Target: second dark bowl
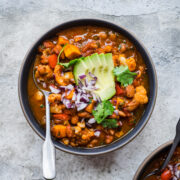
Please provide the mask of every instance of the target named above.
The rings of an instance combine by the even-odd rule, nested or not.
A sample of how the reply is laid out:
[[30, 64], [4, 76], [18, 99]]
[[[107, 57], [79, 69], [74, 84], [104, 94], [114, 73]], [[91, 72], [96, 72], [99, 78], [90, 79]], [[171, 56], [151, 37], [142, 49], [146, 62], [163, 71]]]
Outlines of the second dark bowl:
[[163, 144], [153, 151], [142, 163], [139, 167], [133, 179], [134, 180], [140, 180], [144, 178], [142, 177], [146, 174], [144, 174], [146, 170], [152, 161], [159, 157], [164, 153], [167, 153], [169, 151], [173, 141], [168, 141], [167, 143]]
[[91, 19], [81, 19], [79, 20], [75, 20], [64, 23], [57, 26], [53, 28], [49, 31], [40, 37], [33, 45], [28, 52], [22, 64], [21, 69], [19, 75], [19, 81], [18, 88], [20, 103], [24, 114], [28, 122], [35, 132], [43, 139], [45, 139], [45, 133], [44, 129], [40, 126], [33, 115], [28, 101], [27, 86], [28, 74], [31, 66], [35, 59], [35, 54], [36, 56], [38, 46], [45, 40], [51, 37], [60, 31], [72, 27], [77, 26], [88, 25], [92, 25], [110, 28], [115, 31], [120, 33], [126, 37], [134, 44], [144, 60], [147, 68], [147, 72], [149, 77], [149, 85], [150, 89], [149, 100], [145, 111], [141, 119], [138, 123], [133, 130], [120, 139], [108, 145], [91, 149], [86, 148], [74, 147], [67, 146], [57, 141], [53, 141], [57, 149], [63, 150], [63, 151], [75, 154], [82, 155], [95, 155], [107, 153], [117, 149], [123, 146], [129, 142], [138, 135], [140, 131], [141, 131], [148, 121], [153, 110], [155, 103], [157, 92], [157, 81], [156, 72], [153, 63], [149, 54], [146, 49], [138, 39], [134, 35], [124, 28], [118, 25], [103, 20]]

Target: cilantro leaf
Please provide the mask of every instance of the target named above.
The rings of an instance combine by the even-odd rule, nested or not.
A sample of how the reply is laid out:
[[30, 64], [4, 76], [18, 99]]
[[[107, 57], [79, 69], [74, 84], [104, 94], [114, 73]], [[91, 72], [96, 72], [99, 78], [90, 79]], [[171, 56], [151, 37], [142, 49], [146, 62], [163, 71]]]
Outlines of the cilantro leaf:
[[118, 47], [118, 49], [119, 51], [122, 47], [121, 43]]
[[41, 103], [40, 108], [44, 108], [44, 105], [42, 104]]
[[117, 75], [117, 82], [118, 80], [121, 84], [121, 85], [125, 86], [129, 86], [128, 85], [133, 83], [134, 77], [136, 74], [137, 76], [137, 73], [129, 71], [129, 70], [128, 66], [122, 66], [122, 65], [119, 67], [114, 68], [113, 72], [116, 77]]
[[57, 60], [57, 64], [60, 64], [60, 57], [62, 53], [64, 50], [64, 49], [67, 45], [67, 42], [62, 48], [58, 55]]
[[58, 64], [65, 66], [63, 67], [67, 68], [71, 66], [84, 59], [86, 57], [81, 57], [70, 61], [66, 63], [60, 63]]
[[114, 110], [113, 105], [109, 102], [111, 101], [103, 101], [102, 103], [98, 104], [97, 108], [94, 110], [93, 109], [93, 114], [95, 119], [98, 124], [102, 123], [105, 119], [106, 117], [113, 114]]
[[115, 119], [105, 119], [102, 123], [103, 127], [108, 128], [114, 128], [118, 127], [117, 120]]

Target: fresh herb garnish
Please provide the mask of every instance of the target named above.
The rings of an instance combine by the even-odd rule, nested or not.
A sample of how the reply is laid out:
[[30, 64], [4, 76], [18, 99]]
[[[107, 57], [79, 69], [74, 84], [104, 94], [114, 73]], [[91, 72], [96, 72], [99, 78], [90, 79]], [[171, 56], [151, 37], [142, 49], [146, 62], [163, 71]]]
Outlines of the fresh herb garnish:
[[60, 52], [59, 53], [58, 57], [57, 58], [57, 64], [61, 64], [60, 61], [60, 57], [62, 53], [63, 52], [65, 47], [66, 47], [67, 43], [62, 47], [62, 48]]
[[103, 101], [103, 102], [98, 104], [97, 108], [94, 110], [93, 109], [93, 113], [94, 117], [97, 122], [97, 123], [101, 123], [106, 117], [113, 114], [114, 110], [114, 109], [111, 103], [109, 102], [111, 101]]
[[137, 73], [129, 71], [129, 70], [128, 66], [122, 66], [122, 65], [119, 67], [114, 68], [113, 73], [114, 71], [114, 74], [117, 78], [117, 82], [118, 80], [121, 84], [121, 85], [125, 86], [129, 86], [128, 85], [133, 83], [134, 77], [135, 75], [136, 77]]
[[42, 104], [41, 103], [40, 108], [44, 108], [44, 105]]
[[120, 50], [122, 46], [121, 43], [118, 47], [118, 50]]
[[98, 104], [97, 108], [94, 111], [93, 109], [93, 114], [95, 119], [98, 124], [100, 124], [101, 123], [104, 127], [111, 128], [117, 127], [117, 120], [113, 119], [106, 119], [107, 116], [108, 118], [108, 116], [113, 114], [114, 110], [113, 105], [109, 102], [111, 101], [103, 101], [102, 103]]
[[84, 59], [86, 57], [81, 57], [70, 61], [67, 63], [60, 63], [58, 64], [65, 66], [63, 67], [67, 68], [71, 66]]
[[105, 119], [102, 123], [103, 127], [108, 128], [114, 128], [118, 127], [117, 120], [115, 119]]

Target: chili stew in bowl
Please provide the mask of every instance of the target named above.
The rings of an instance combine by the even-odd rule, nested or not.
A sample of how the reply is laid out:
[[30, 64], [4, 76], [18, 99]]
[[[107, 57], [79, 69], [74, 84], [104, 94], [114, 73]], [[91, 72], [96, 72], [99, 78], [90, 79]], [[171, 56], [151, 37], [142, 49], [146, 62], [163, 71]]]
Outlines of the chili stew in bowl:
[[[146, 66], [141, 56], [132, 43], [126, 38], [119, 33], [107, 28], [94, 26], [79, 26], [60, 31], [56, 36], [46, 40], [39, 46], [35, 61], [35, 76], [36, 80], [41, 87], [52, 92], [49, 96], [51, 118], [51, 131], [53, 136], [58, 140], [62, 142], [66, 145], [75, 146], [81, 146], [91, 148], [110, 143], [124, 135], [130, 131], [134, 127], [141, 117], [145, 109], [145, 106], [148, 102], [148, 94], [149, 90], [148, 81], [148, 77], [146, 71]], [[36, 88], [33, 82], [32, 69], [29, 74], [28, 85], [29, 102], [36, 118], [43, 127], [45, 126], [45, 107], [43, 94]]]
[[[145, 164], [139, 175], [133, 180], [137, 179], [138, 180], [143, 180], [146, 175], [152, 172], [156, 169], [159, 169], [165, 160], [169, 151], [170, 147], [172, 144], [172, 142], [169, 142], [164, 145], [163, 145], [152, 153], [155, 153], [155, 155], [151, 157], [151, 154], [147, 162]], [[153, 175], [149, 177], [146, 178], [146, 180], [179, 180], [180, 178], [180, 146], [178, 146], [175, 151], [167, 167], [161, 174]]]
[[[42, 88], [51, 91], [49, 99], [51, 114], [51, 131], [54, 138], [54, 142], [57, 147], [65, 151], [77, 154], [98, 154], [114, 150], [123, 145], [133, 138], [142, 128], [146, 123], [153, 109], [156, 96], [156, 76], [154, 67], [148, 54], [142, 45], [127, 31], [113, 24], [98, 20], [76, 20], [60, 25], [56, 27], [40, 38], [27, 55], [20, 74], [19, 85], [19, 89], [20, 101], [25, 114], [30, 124], [41, 137], [44, 137], [43, 127], [45, 126], [45, 117], [44, 98], [41, 92], [35, 86], [33, 79], [33, 73], [35, 73], [35, 79]], [[23, 89], [23, 82], [27, 82], [27, 90]], [[29, 69], [28, 76], [25, 70], [26, 65]], [[27, 100], [21, 97], [27, 97], [29, 104], [27, 104]], [[147, 78], [151, 75], [151, 79]]]

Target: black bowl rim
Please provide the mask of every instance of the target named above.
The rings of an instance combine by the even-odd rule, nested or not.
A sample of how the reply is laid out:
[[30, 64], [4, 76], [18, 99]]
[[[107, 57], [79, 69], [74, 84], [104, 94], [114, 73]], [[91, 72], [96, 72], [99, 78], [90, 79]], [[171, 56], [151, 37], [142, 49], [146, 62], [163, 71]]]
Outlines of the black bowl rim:
[[[44, 140], [45, 138], [34, 126], [26, 111], [26, 107], [24, 105], [21, 89], [22, 81], [22, 72], [27, 59], [30, 53], [36, 44], [45, 36], [46, 36], [56, 29], [68, 25], [66, 24], [87, 22], [93, 23], [97, 26], [97, 23], [107, 24], [108, 26], [112, 26], [117, 28], [124, 32], [126, 35], [124, 36], [128, 36], [135, 40], [141, 48], [145, 53], [148, 58], [150, 65], [151, 65], [153, 82], [154, 86], [152, 100], [151, 105], [146, 117], [145, 117], [143, 122], [139, 128], [132, 134], [130, 138], [121, 143], [117, 145], [113, 146], [113, 143], [110, 144], [103, 147], [101, 147], [106, 149], [101, 150], [100, 147], [93, 148], [87, 150], [86, 148], [80, 149], [76, 147], [68, 150], [69, 146], [66, 146], [62, 147], [63, 145], [59, 143], [56, 142], [58, 141], [53, 141], [55, 145], [56, 148], [65, 152], [66, 152], [77, 155], [97, 155], [104, 154], [109, 152], [114, 151], [121, 147], [122, 147], [134, 139], [143, 129], [149, 120], [154, 108], [156, 100], [157, 94], [158, 85], [157, 82], [157, 75], [154, 64], [150, 55], [145, 47], [139, 39], [131, 32], [125, 28], [119, 25], [103, 19], [75, 19], [73, 20], [67, 21], [58, 25], [57, 25], [49, 30], [38, 38], [31, 46], [27, 52], [24, 58], [20, 69], [18, 81], [18, 94], [21, 107], [24, 115], [28, 123], [31, 127], [36, 133], [40, 137]], [[131, 130], [129, 133], [124, 136], [125, 137], [131, 132]]]
[[171, 140], [169, 141], [165, 143], [164, 143], [151, 152], [143, 161], [138, 168], [133, 178], [133, 180], [139, 180], [141, 174], [142, 174], [145, 167], [145, 166], [153, 160], [155, 156], [162, 152], [167, 148], [168, 148], [172, 145], [173, 141], [174, 140]]

